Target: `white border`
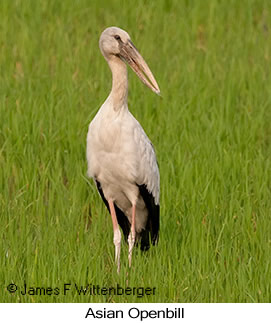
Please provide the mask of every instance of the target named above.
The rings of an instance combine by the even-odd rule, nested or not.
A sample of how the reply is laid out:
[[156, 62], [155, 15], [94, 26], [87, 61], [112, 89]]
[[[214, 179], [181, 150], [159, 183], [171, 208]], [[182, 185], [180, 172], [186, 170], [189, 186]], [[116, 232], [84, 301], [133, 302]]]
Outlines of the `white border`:
[[[82, 303], [73, 304], [69, 303], [46, 303], [32, 304], [20, 303], [6, 304], [0, 304], [0, 322], [27, 322], [32, 323], [55, 322], [59, 323], [98, 322], [142, 322], [147, 323], [156, 321], [161, 322], [177, 322], [218, 323], [225, 322], [230, 323], [239, 322], [251, 323], [260, 322], [271, 322], [271, 304], [251, 304], [247, 303], [243, 304], [226, 303], [220, 304], [208, 304], [202, 303], [198, 304], [186, 303], [181, 304], [175, 303]], [[161, 315], [166, 309], [174, 311], [177, 308], [184, 309], [184, 318], [141, 318], [132, 318], [128, 315], [130, 308], [136, 308], [144, 316], [148, 315], [155, 316], [155, 311]], [[94, 318], [90, 314], [86, 319], [85, 317], [89, 310], [90, 307], [93, 312], [100, 311], [104, 312], [105, 308], [108, 314], [111, 311], [122, 311], [124, 316], [123, 319], [119, 318], [114, 319], [104, 318]], [[137, 310], [133, 310], [135, 316]]]

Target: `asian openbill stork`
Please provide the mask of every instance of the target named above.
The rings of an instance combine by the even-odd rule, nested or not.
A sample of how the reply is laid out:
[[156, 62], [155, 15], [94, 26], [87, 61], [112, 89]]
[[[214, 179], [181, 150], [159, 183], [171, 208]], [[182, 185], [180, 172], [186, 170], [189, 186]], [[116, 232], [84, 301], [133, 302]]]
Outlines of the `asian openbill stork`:
[[89, 126], [87, 138], [87, 149], [88, 175], [93, 178], [100, 194], [111, 215], [113, 224], [115, 252], [115, 260], [117, 264], [117, 271], [120, 271], [120, 257], [121, 237], [120, 226], [129, 245], [129, 266], [131, 266], [132, 252], [135, 243], [140, 243], [142, 251], [150, 248], [150, 241], [154, 245], [158, 242], [159, 224], [159, 190], [160, 182], [159, 171], [153, 146], [139, 123], [128, 110], [127, 100], [128, 90], [127, 62], [138, 77], [156, 94], [161, 93], [154, 77], [145, 61], [131, 41], [128, 33], [118, 27], [109, 27], [102, 32], [99, 42], [100, 49], [112, 72], [112, 88], [110, 93]]

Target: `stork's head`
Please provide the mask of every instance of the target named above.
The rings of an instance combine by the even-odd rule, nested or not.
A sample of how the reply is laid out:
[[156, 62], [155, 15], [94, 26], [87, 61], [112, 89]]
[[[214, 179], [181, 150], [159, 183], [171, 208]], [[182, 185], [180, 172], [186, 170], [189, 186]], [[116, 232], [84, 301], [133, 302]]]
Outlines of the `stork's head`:
[[116, 57], [128, 63], [133, 70], [138, 76], [142, 81], [145, 84], [153, 91], [157, 94], [160, 94], [160, 90], [158, 85], [153, 75], [148, 66], [134, 45], [131, 41], [130, 37], [127, 32], [117, 27], [109, 27], [103, 31], [100, 37], [99, 43], [100, 49], [104, 57], [109, 61], [114, 57]]

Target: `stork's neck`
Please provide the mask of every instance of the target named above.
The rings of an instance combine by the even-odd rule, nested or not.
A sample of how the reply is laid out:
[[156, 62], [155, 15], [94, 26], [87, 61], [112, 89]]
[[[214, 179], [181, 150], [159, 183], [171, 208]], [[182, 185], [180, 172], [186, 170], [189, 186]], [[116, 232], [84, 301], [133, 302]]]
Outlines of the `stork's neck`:
[[108, 63], [112, 73], [112, 88], [108, 100], [109, 98], [112, 103], [113, 107], [115, 111], [127, 107], [128, 85], [128, 77], [126, 64], [119, 58], [115, 56], [112, 56], [108, 61]]

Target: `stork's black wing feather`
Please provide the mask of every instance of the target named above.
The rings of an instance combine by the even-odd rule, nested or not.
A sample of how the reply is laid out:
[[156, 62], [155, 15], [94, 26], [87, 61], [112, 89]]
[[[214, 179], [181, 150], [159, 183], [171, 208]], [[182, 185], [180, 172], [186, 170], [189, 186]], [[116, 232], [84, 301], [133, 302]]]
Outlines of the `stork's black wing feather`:
[[146, 226], [145, 230], [142, 231], [141, 236], [141, 250], [148, 250], [150, 246], [150, 244], [149, 240], [151, 237], [151, 243], [154, 245], [158, 243], [159, 236], [159, 232], [160, 210], [160, 206], [155, 204], [155, 200], [153, 194], [148, 191], [147, 187], [144, 183], [143, 185], [138, 185], [139, 190], [142, 197], [144, 201], [148, 211], [148, 217]]
[[[115, 203], [114, 204], [118, 223], [120, 226], [126, 239], [125, 239], [127, 243], [128, 236], [130, 232], [130, 224], [127, 218], [123, 212], [119, 209]], [[95, 180], [98, 191], [101, 197], [109, 212], [110, 213], [109, 205], [108, 202], [104, 196], [104, 195], [100, 182], [99, 182], [96, 180]]]

